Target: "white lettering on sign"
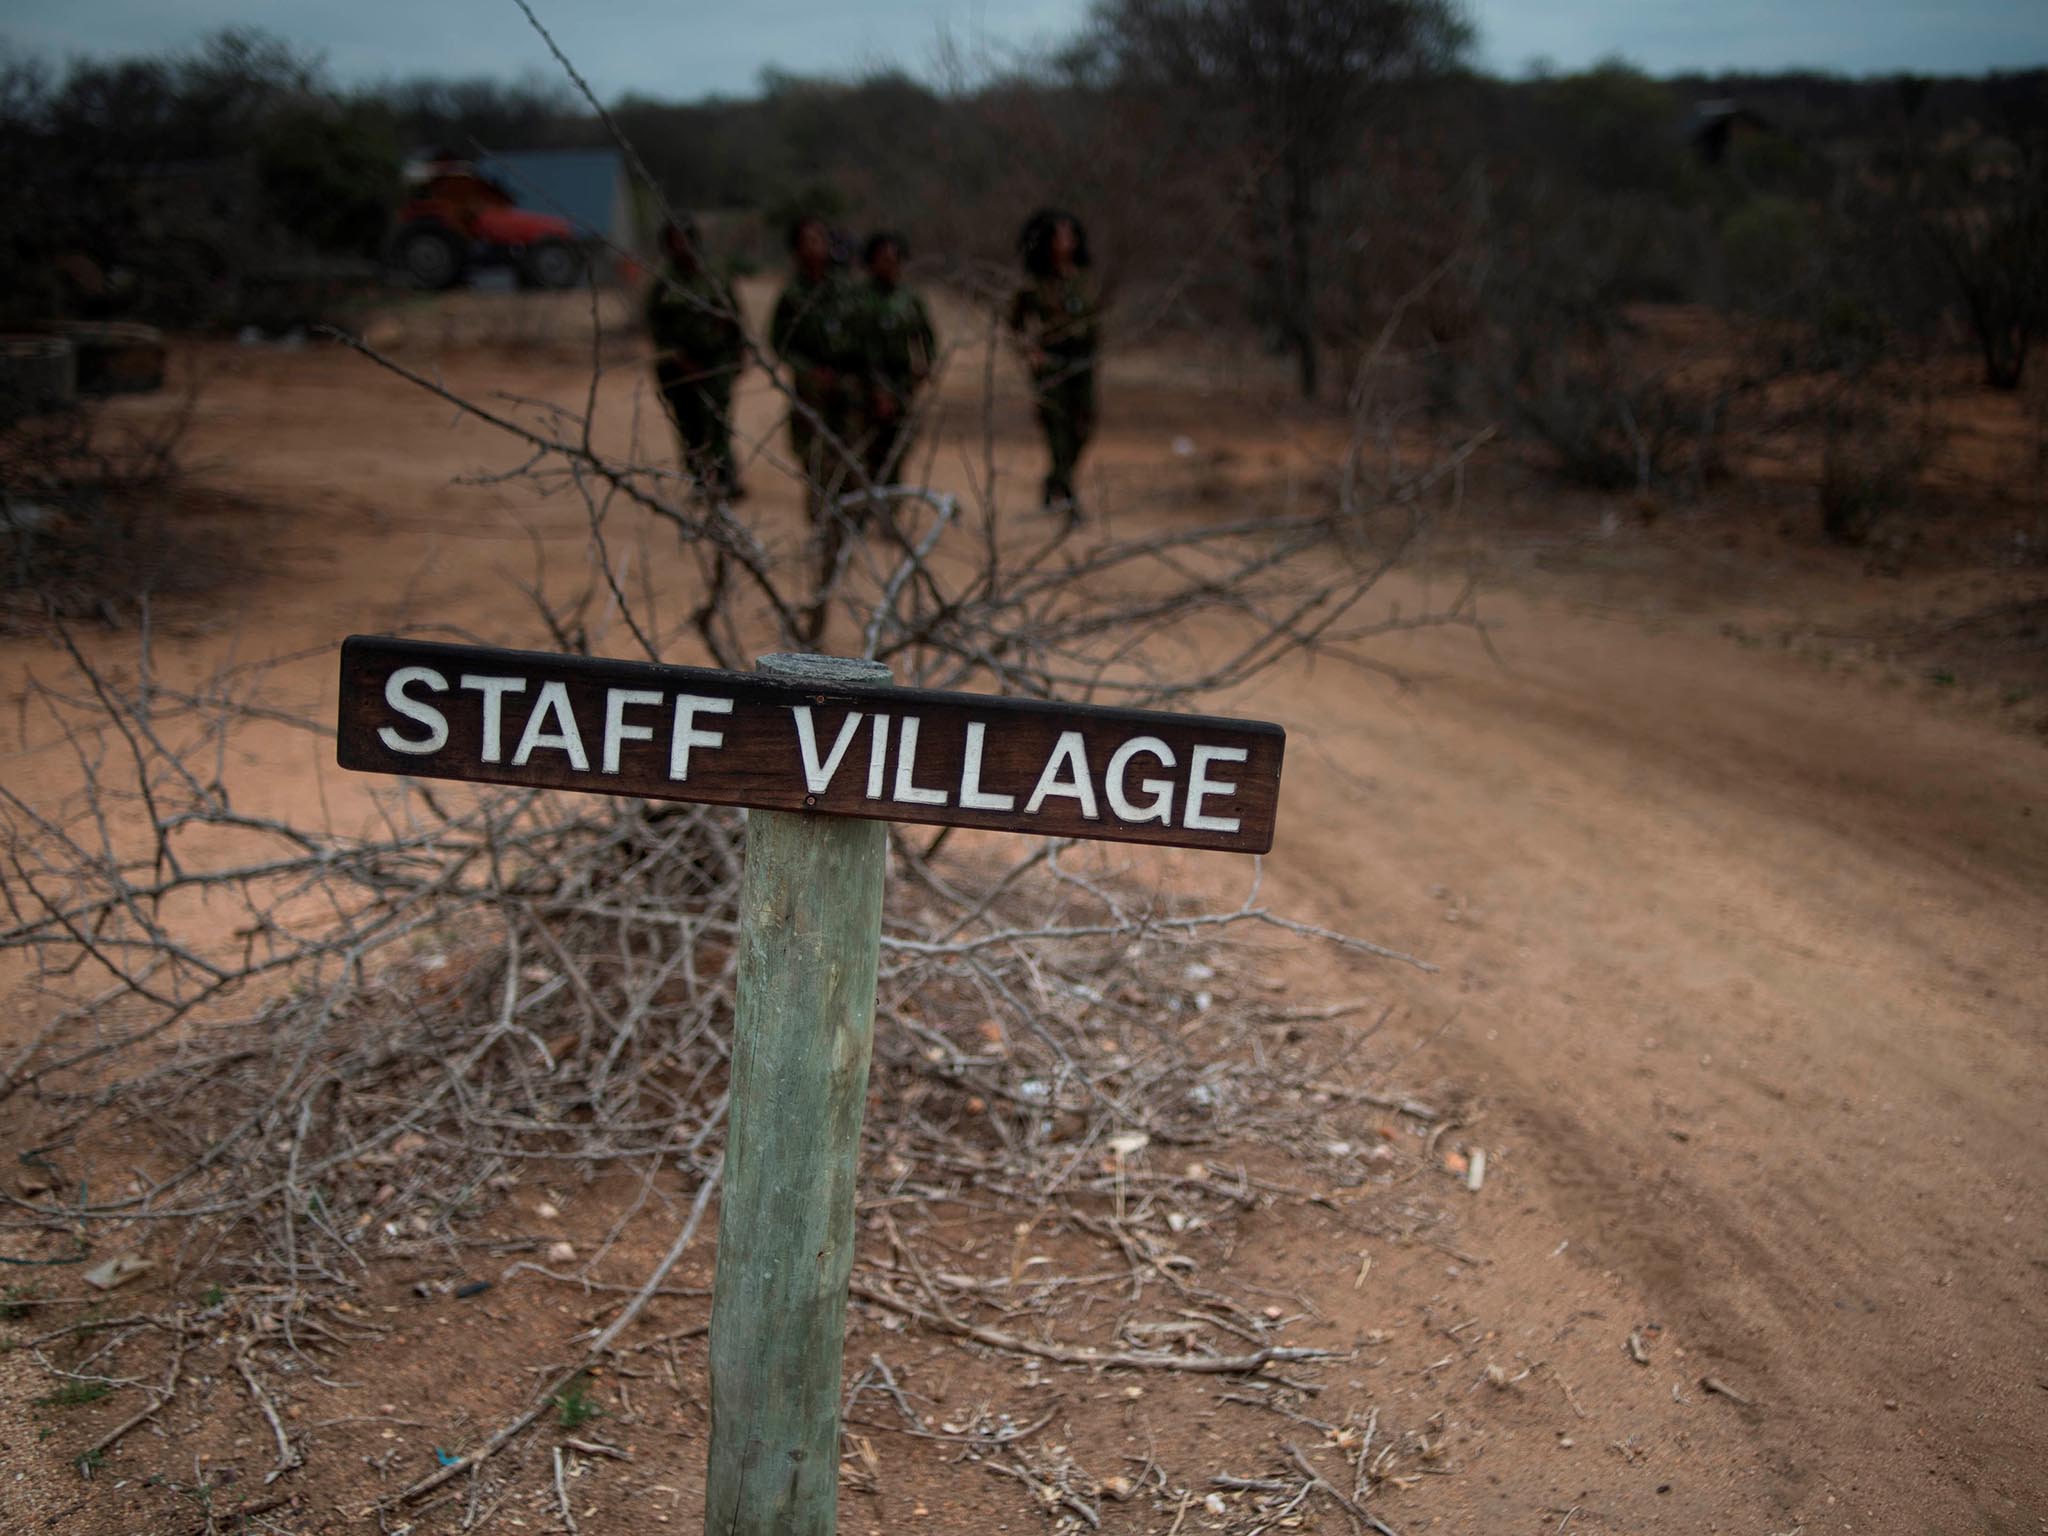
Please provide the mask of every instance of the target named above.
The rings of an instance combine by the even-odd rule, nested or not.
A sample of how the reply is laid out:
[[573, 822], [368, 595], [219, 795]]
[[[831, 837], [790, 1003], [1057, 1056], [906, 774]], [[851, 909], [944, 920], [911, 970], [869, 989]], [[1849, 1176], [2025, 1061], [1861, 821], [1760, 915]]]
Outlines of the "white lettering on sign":
[[385, 687], [385, 702], [396, 712], [429, 729], [424, 741], [409, 740], [391, 726], [380, 728], [379, 736], [384, 745], [391, 750], [411, 754], [430, 754], [438, 751], [447, 743], [449, 731], [446, 716], [437, 708], [408, 696], [406, 689], [414, 683], [423, 683], [433, 690], [445, 692], [448, 686], [445, 677], [434, 669], [422, 666], [397, 668], [390, 676]]
[[1207, 771], [1212, 763], [1244, 762], [1247, 756], [1246, 749], [1237, 747], [1196, 746], [1193, 753], [1183, 827], [1225, 833], [1237, 833], [1240, 823], [1239, 818], [1210, 816], [1203, 812], [1203, 802], [1210, 797], [1236, 794], [1237, 785], [1209, 779]]
[[965, 729], [965, 744], [959, 805], [964, 809], [1006, 812], [1014, 809], [1015, 797], [1010, 794], [982, 790], [980, 783], [986, 727], [982, 722], [969, 722]]
[[1106, 790], [1111, 811], [1121, 819], [1134, 825], [1154, 821], [1171, 825], [1174, 785], [1171, 779], [1143, 779], [1138, 787], [1152, 798], [1145, 804], [1134, 804], [1129, 798], [1125, 781], [1132, 758], [1142, 753], [1152, 756], [1165, 768], [1175, 767], [1176, 757], [1166, 743], [1154, 736], [1140, 736], [1126, 742], [1111, 756], [1106, 773]]
[[[537, 749], [550, 748], [564, 751], [573, 767], [579, 771], [588, 771], [589, 764], [578, 725], [572, 711], [565, 683], [552, 681], [542, 685], [512, 760], [513, 767], [525, 766]], [[550, 717], [557, 722], [557, 729], [549, 732], [542, 727]]]
[[357, 636], [343, 644], [337, 758], [344, 766], [371, 771], [1007, 831], [1242, 851], [1270, 848], [1285, 733], [1271, 724], [852, 683], [820, 688], [783, 679]]
[[655, 691], [612, 688], [607, 690], [604, 733], [601, 758], [601, 770], [608, 774], [619, 774], [622, 746], [625, 741], [647, 741], [653, 738], [653, 727], [626, 723], [624, 709], [634, 706], [659, 706], [663, 701], [663, 694]]
[[882, 798], [887, 750], [889, 717], [885, 714], [876, 714], [872, 720], [869, 763], [865, 797], [875, 801]]
[[[680, 694], [675, 701], [674, 724], [671, 746], [669, 777], [673, 782], [687, 781], [690, 749], [693, 745], [716, 750], [724, 745], [723, 732], [696, 729], [694, 721], [695, 713], [731, 714], [733, 707], [732, 699]], [[826, 777], [831, 775], [828, 767]]]
[[949, 797], [943, 789], [916, 786], [913, 781], [920, 722], [916, 716], [906, 716], [898, 730], [898, 754], [893, 797], [896, 803], [912, 804], [945, 805]]
[[798, 734], [803, 769], [808, 793], [825, 794], [842, 761], [862, 717], [859, 712], [849, 712], [843, 721], [837, 738], [827, 758], [821, 763], [818, 754], [818, 743], [810, 706], [792, 706]]
[[[1099, 820], [1099, 812], [1086, 758], [1084, 737], [1079, 731], [1066, 731], [1060, 735], [1025, 808], [1027, 814], [1038, 814], [1045, 800], [1052, 796], [1071, 798], [1078, 802], [1082, 815], [1089, 820]], [[1069, 777], [1062, 779], [1057, 775], [1063, 765], [1068, 769]]]
[[483, 694], [482, 717], [481, 761], [494, 764], [502, 761], [502, 702], [505, 694], [524, 692], [527, 685], [524, 677], [465, 674], [458, 681], [463, 690], [479, 691]]

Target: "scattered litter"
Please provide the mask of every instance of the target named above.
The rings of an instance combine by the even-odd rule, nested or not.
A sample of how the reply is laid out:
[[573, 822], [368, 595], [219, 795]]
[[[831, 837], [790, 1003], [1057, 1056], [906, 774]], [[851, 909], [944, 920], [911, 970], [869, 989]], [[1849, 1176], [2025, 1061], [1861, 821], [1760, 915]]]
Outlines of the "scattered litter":
[[1135, 1154], [1149, 1145], [1150, 1138], [1147, 1133], [1138, 1131], [1120, 1133], [1106, 1138], [1106, 1146], [1119, 1157], [1127, 1157]]
[[439, 1465], [445, 1467], [458, 1465], [462, 1461], [462, 1457], [448, 1452], [437, 1446], [434, 1450], [434, 1454]]
[[1466, 1175], [1466, 1188], [1475, 1194], [1481, 1190], [1485, 1178], [1487, 1155], [1483, 1148], [1475, 1148], [1471, 1154]]
[[1640, 1330], [1634, 1330], [1627, 1336], [1626, 1347], [1629, 1356], [1637, 1365], [1648, 1366], [1650, 1361]]
[[1228, 1507], [1221, 1494], [1212, 1492], [1203, 1497], [1203, 1507], [1209, 1514], [1220, 1516], [1226, 1514]]
[[558, 1218], [560, 1214], [559, 1208], [549, 1202], [542, 1202], [535, 1207], [535, 1214], [537, 1218], [546, 1221], [550, 1221]]
[[139, 1255], [127, 1254], [114, 1257], [86, 1272], [83, 1277], [85, 1282], [101, 1290], [112, 1290], [154, 1267], [153, 1261]]
[[572, 1262], [576, 1256], [576, 1251], [572, 1243], [565, 1241], [557, 1241], [549, 1246], [546, 1252], [546, 1259], [552, 1263], [561, 1263]]
[[456, 1299], [466, 1299], [485, 1293], [491, 1289], [492, 1282], [485, 1280], [477, 1280], [468, 1282], [456, 1288], [452, 1294]]
[[1742, 1406], [1754, 1406], [1753, 1400], [1716, 1378], [1704, 1375], [1700, 1380], [1700, 1386], [1707, 1392], [1725, 1397]]
[[1443, 1159], [1445, 1169], [1454, 1176], [1466, 1176], [1469, 1166], [1469, 1159], [1463, 1154], [1455, 1150], [1445, 1152]]

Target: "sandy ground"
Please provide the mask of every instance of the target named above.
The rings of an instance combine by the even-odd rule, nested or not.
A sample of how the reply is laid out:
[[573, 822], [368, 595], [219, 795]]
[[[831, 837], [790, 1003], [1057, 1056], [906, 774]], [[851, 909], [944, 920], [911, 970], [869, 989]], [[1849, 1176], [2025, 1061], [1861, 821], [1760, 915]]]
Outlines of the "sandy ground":
[[[1602, 604], [1529, 568], [1488, 597], [1499, 660], [1459, 633], [1421, 635], [1380, 649], [1412, 687], [1330, 665], [1293, 667], [1219, 706], [1283, 721], [1291, 732], [1279, 841], [1265, 873], [1275, 906], [1434, 959], [1436, 976], [1319, 959], [1293, 980], [1302, 1000], [1372, 995], [1397, 1009], [1382, 1040], [1408, 1084], [1473, 1103], [1492, 1174], [1463, 1207], [1455, 1253], [1371, 1244], [1336, 1211], [1301, 1224], [1247, 1222], [1237, 1270], [1307, 1295], [1321, 1314], [1304, 1341], [1373, 1341], [1329, 1404], [1441, 1418], [1449, 1477], [1425, 1477], [1379, 1509], [1401, 1531], [2048, 1531], [2048, 1142], [2042, 1021], [2048, 1000], [2048, 801], [2039, 739], [1914, 688], [1728, 639], [1725, 602], [1675, 601], [1656, 579]], [[212, 477], [250, 499], [251, 580], [167, 619], [168, 666], [324, 646], [343, 634], [431, 621], [496, 643], [537, 644], [542, 635], [512, 584], [546, 568], [566, 586], [583, 553], [581, 508], [462, 478], [513, 461], [489, 434], [346, 354], [207, 348], [193, 449]], [[1169, 439], [1183, 429], [1248, 473], [1280, 472], [1319, 430], [1235, 413], [1222, 375], [1133, 360], [1090, 471], [1100, 500], [1145, 514], [1187, 477]], [[1046, 1524], [1022, 1488], [892, 1444], [885, 1493], [848, 1499], [843, 1530], [1029, 1530]], [[0, 1432], [0, 1526], [73, 1532], [161, 1529], [137, 1486], [87, 1499], [18, 1416]], [[365, 1389], [415, 1420], [453, 1357], [478, 1375], [523, 1358], [519, 1329], [544, 1328], [557, 1299], [509, 1295], [482, 1334], [451, 1303], [407, 1323], [410, 1362]], [[1274, 1439], [1270, 1417], [1177, 1418], [1172, 1389], [1092, 1409], [1076, 1431], [1170, 1445], [1182, 1463], [1228, 1469]], [[688, 1437], [667, 1472], [596, 1465], [585, 1532], [691, 1525], [702, 1464]], [[457, 388], [581, 400], [585, 372], [574, 355], [447, 344], [430, 360]], [[343, 777], [305, 746], [260, 768], [259, 797], [302, 804], [316, 783], [345, 807]], [[995, 420], [1005, 496], [1026, 500], [1036, 461], [1019, 397], [1007, 387]], [[9, 784], [52, 793], [68, 770], [34, 742], [10, 743]], [[1107, 1530], [1215, 1529], [1194, 1511], [1107, 1508]], [[794, 527], [794, 499], [783, 477], [758, 464], [751, 477], [763, 527]], [[54, 669], [48, 649], [19, 638], [0, 652], [9, 715], [27, 668]], [[337, 1497], [287, 1510], [276, 1529], [351, 1529]], [[331, 660], [292, 666], [279, 687], [308, 703], [331, 695]], [[1224, 859], [1177, 859], [1174, 876], [1234, 890], [1245, 871]], [[605, 385], [612, 431], [625, 432], [638, 375], [625, 369]], [[757, 378], [743, 393], [742, 426], [770, 437], [772, 400]], [[1482, 1384], [1493, 1362], [1544, 1367], [1504, 1392]], [[966, 443], [946, 438], [936, 479], [961, 484]], [[31, 1373], [0, 1359], [0, 1397], [32, 1390]], [[1739, 595], [1749, 617], [1783, 601], [1760, 586]], [[1409, 574], [1385, 594], [1414, 606], [1427, 583]], [[1628, 1358], [1627, 1336], [1648, 1324], [1650, 1364]], [[849, 1360], [873, 1346], [877, 1325], [857, 1319]], [[651, 541], [657, 585], [679, 567]]]

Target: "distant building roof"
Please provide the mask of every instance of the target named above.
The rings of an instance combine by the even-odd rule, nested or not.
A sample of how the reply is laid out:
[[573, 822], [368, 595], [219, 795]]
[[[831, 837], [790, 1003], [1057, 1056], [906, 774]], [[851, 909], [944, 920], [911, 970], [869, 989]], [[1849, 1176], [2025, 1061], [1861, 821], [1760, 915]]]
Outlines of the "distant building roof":
[[481, 157], [475, 162], [479, 171], [501, 184], [523, 209], [558, 214], [588, 233], [622, 244], [630, 241], [631, 231], [625, 227], [628, 211], [622, 156], [616, 150], [548, 150], [507, 152]]
[[1739, 133], [1754, 135], [1776, 135], [1776, 125], [1762, 114], [1733, 99], [1707, 99], [1695, 102], [1689, 133], [1695, 151], [1710, 164], [1720, 164], [1725, 157], [1732, 137]]

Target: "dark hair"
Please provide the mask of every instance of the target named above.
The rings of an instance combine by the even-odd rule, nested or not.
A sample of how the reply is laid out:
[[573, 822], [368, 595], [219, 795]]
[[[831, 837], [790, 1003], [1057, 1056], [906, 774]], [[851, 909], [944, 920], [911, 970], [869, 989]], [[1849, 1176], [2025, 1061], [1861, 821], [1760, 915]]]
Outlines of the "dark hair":
[[886, 246], [893, 246], [901, 259], [908, 260], [910, 252], [908, 242], [899, 232], [888, 229], [880, 229], [871, 233], [863, 244], [861, 258], [863, 265], [871, 264], [880, 250]]
[[669, 251], [673, 241], [679, 238], [689, 246], [693, 252], [699, 250], [700, 236], [698, 225], [692, 216], [686, 213], [679, 213], [675, 217], [664, 222], [660, 234], [660, 247], [664, 253]]
[[790, 220], [786, 230], [786, 244], [789, 251], [795, 252], [805, 229], [812, 226], [816, 226], [825, 232], [829, 241], [831, 233], [830, 227], [826, 219], [814, 213], [804, 213], [796, 216]]
[[1078, 217], [1059, 208], [1045, 207], [1036, 211], [1026, 220], [1017, 237], [1017, 250], [1027, 271], [1035, 277], [1050, 276], [1052, 268], [1052, 243], [1055, 230], [1063, 222], [1071, 226], [1075, 239], [1073, 261], [1076, 268], [1087, 268], [1091, 260], [1086, 227]]

